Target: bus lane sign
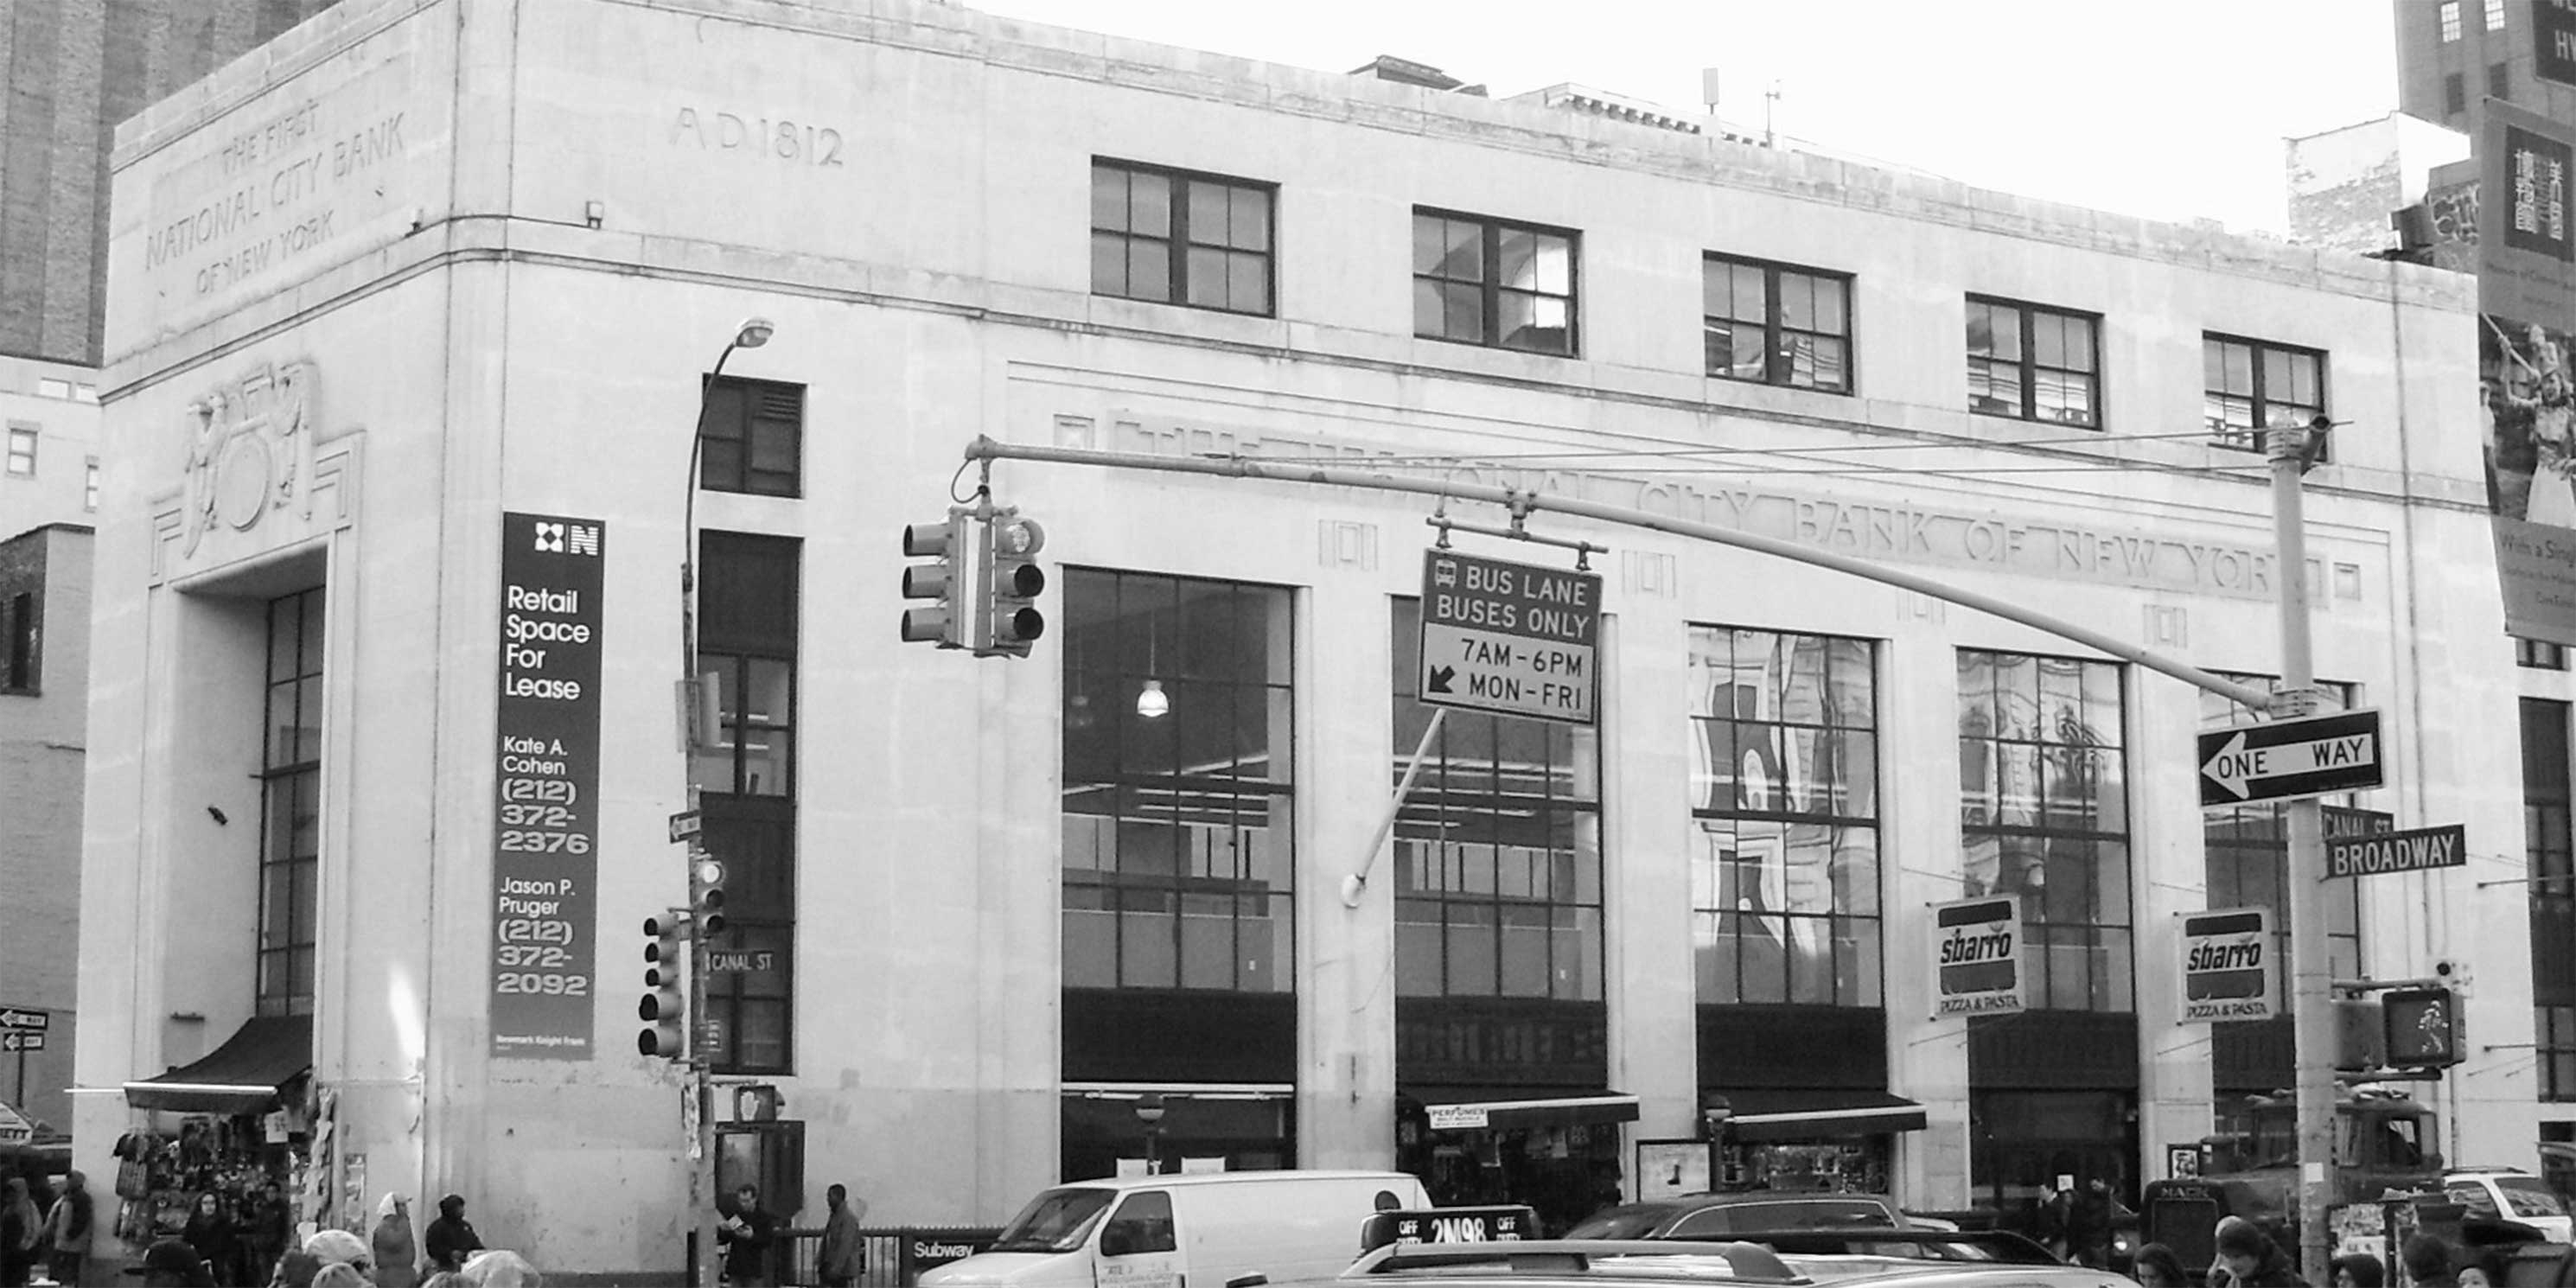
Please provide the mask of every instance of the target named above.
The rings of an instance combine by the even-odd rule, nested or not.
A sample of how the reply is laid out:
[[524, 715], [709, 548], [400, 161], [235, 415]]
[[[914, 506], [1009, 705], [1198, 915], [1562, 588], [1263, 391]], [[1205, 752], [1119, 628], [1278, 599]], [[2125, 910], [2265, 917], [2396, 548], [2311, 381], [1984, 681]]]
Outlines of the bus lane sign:
[[1603, 578], [1597, 575], [1488, 559], [1436, 548], [1425, 551], [1417, 697], [1428, 704], [1586, 725], [1594, 724], [1598, 692], [1597, 641]]

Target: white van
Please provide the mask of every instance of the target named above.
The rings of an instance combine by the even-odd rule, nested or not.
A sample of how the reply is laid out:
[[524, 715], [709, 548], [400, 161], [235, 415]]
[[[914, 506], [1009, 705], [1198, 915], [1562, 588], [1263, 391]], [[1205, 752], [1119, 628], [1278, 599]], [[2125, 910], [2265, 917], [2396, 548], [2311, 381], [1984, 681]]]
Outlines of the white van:
[[1418, 1178], [1402, 1172], [1286, 1170], [1125, 1177], [1068, 1183], [1039, 1193], [1006, 1225], [991, 1250], [921, 1274], [923, 1288], [1242, 1288], [1253, 1283], [1330, 1277], [1344, 1270], [1361, 1254], [1363, 1227], [1374, 1213], [1385, 1208], [1424, 1209], [1431, 1204]]

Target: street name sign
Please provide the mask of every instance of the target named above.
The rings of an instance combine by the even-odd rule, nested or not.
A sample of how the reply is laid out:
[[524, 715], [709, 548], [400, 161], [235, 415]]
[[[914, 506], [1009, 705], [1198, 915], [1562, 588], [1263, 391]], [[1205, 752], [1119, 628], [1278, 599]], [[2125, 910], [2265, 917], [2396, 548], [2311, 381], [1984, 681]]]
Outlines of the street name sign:
[[2183, 1010], [2180, 1018], [2183, 1023], [2271, 1019], [2277, 1012], [2279, 966], [2268, 908], [2252, 907], [2182, 914], [2182, 950]]
[[1935, 904], [1934, 967], [1936, 982], [1935, 1018], [2016, 1013], [2024, 1009], [2020, 966], [2021, 920], [2017, 896], [2001, 896]]
[[2329, 840], [2326, 853], [2328, 879], [2463, 866], [2467, 863], [2464, 825], [2443, 825], [2354, 838]]
[[1598, 689], [1597, 640], [1602, 581], [1599, 575], [1499, 561], [1435, 548], [1424, 551], [1417, 698], [1427, 704], [1585, 725], [1594, 724]]
[[2385, 834], [2396, 830], [2393, 815], [2386, 811], [2331, 805], [2320, 805], [2320, 813], [2324, 838], [2330, 842], [2338, 840]]
[[45, 1030], [51, 1025], [49, 1012], [10, 1008], [0, 1008], [0, 1029]]
[[2249, 724], [2199, 734], [2200, 802], [2204, 808], [2303, 797], [2381, 786], [2384, 774], [2380, 714], [2376, 709]]

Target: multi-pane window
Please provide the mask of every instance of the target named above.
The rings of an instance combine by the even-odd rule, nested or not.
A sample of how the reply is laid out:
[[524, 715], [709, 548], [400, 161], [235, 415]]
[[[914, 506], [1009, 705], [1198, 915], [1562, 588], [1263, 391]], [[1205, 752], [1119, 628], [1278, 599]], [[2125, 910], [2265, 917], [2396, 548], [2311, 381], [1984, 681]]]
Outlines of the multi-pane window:
[[2532, 989], [2539, 1020], [2541, 1099], [2576, 1102], [2576, 825], [2571, 825], [2571, 804], [2576, 804], [2576, 784], [2570, 784], [2570, 703], [2524, 697], [2520, 702], [2528, 886]]
[[725, 867], [727, 928], [708, 945], [740, 968], [713, 973], [704, 996], [718, 1032], [713, 1067], [728, 1073], [782, 1073], [792, 1070], [793, 967], [796, 929], [795, 751], [801, 546], [795, 539], [729, 532], [706, 532], [700, 542], [700, 611], [697, 670], [713, 677], [719, 728], [693, 752], [693, 784], [699, 789], [703, 844]]
[[1966, 306], [1966, 339], [1970, 407], [1978, 413], [2085, 427], [2100, 427], [2098, 321], [2094, 316], [1971, 296]]
[[1092, 168], [1092, 291], [1097, 294], [1263, 316], [1273, 314], [1273, 234], [1275, 186], [1230, 178], [1095, 159]]
[[2321, 352], [2213, 334], [2204, 334], [2204, 420], [2218, 446], [2257, 452], [2265, 450], [2269, 428], [2305, 426], [2324, 412], [2325, 355]]
[[2506, 25], [2506, 0], [2483, 0], [2483, 9], [2484, 25], [2487, 31], [2502, 31]]
[[1695, 837], [1690, 850], [1697, 994], [1700, 1004], [1787, 1003], [1879, 1006], [1882, 995], [1873, 646], [1866, 640], [1694, 625], [1689, 643]]
[[12, 425], [7, 429], [5, 471], [10, 476], [31, 477], [36, 471], [39, 431], [32, 426]]
[[1413, 259], [1415, 334], [1419, 337], [1569, 356], [1577, 352], [1575, 323], [1577, 234], [1567, 231], [1417, 207], [1414, 213]]
[[1067, 569], [1065, 581], [1062, 838], [1063, 982], [1066, 987], [1292, 992], [1294, 711], [1291, 591], [1251, 584], [1106, 570]]
[[[1592, 728], [1451, 709], [1423, 755], [1414, 784], [1398, 811], [1393, 852], [1396, 932], [1395, 990], [1399, 997], [1507, 997], [1596, 1002], [1601, 999], [1604, 956], [1598, 737]], [[1395, 762], [1390, 782], [1400, 782], [1436, 711], [1412, 696], [1418, 680], [1419, 602], [1407, 598], [1392, 603]]]
[[319, 588], [277, 598], [268, 604], [262, 762], [263, 794], [257, 951], [257, 1012], [262, 1015], [310, 1014], [316, 994], [317, 891], [324, 684], [324, 594]]
[[40, 687], [40, 630], [35, 597], [32, 592], [19, 592], [0, 602], [0, 691], [34, 693]]
[[2465, 113], [2467, 104], [2464, 73], [2453, 72], [2445, 75], [2443, 82], [2446, 115], [2455, 116]]
[[1965, 895], [2019, 895], [2034, 1005], [2054, 1009], [2124, 1012], [2134, 1010], [2130, 873], [2123, 753], [2122, 675], [2116, 663], [1964, 650], [1958, 654], [1959, 744]]
[[2445, 43], [2456, 42], [2462, 37], [2462, 17], [2461, 6], [2458, 0], [2445, 0], [2438, 6], [2437, 15], [2439, 27], [2439, 39]]
[[[2263, 907], [2272, 910], [2275, 961], [2291, 962], [2287, 897], [2289, 864], [2285, 803], [2271, 802], [2203, 810], [2207, 908]], [[2360, 975], [2359, 881], [2328, 882], [2320, 901], [2335, 978], [2356, 978]], [[2200, 694], [2201, 728], [2220, 729], [2253, 723], [2260, 717], [2245, 704], [2203, 689]], [[2328, 685], [2340, 707], [2351, 709], [2355, 695], [2350, 685]], [[2271, 677], [2231, 675], [2227, 677], [2254, 687], [2278, 684]]]
[[796, 384], [718, 376], [707, 383], [701, 421], [699, 486], [709, 490], [789, 497], [801, 496], [801, 446], [805, 388]]
[[2510, 78], [2509, 65], [2503, 61], [2488, 64], [2486, 80], [2488, 96], [2507, 99], [2510, 95]]
[[69, 400], [75, 397], [74, 383], [60, 378], [45, 377], [38, 380], [38, 396]]
[[102, 468], [98, 457], [88, 457], [85, 466], [84, 493], [84, 506], [87, 511], [94, 512], [99, 508], [102, 488]]
[[2564, 671], [2569, 669], [2568, 646], [2554, 642], [2518, 637], [2514, 637], [2516, 665], [2523, 668]]
[[1851, 391], [1851, 331], [1849, 313], [1850, 276], [1711, 254], [1704, 260], [1704, 341], [1706, 374], [1716, 378], [1843, 392]]

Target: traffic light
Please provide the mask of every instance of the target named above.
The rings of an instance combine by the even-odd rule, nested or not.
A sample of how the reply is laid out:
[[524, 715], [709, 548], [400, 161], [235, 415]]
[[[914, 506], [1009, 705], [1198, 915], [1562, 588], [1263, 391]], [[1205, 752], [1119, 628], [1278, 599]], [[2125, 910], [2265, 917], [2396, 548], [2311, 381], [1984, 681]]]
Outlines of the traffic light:
[[690, 912], [701, 945], [712, 945], [716, 936], [724, 930], [727, 921], [723, 912], [725, 866], [705, 850], [693, 848], [690, 858], [691, 903]]
[[982, 635], [978, 642], [978, 656], [1003, 655], [1026, 657], [1033, 642], [1044, 634], [1045, 616], [1033, 601], [1046, 589], [1046, 574], [1032, 558], [1044, 546], [1044, 530], [1033, 520], [1022, 518], [1014, 508], [998, 510], [985, 527], [979, 547], [978, 585], [986, 599]]
[[2384, 1069], [2388, 1065], [2386, 1024], [2382, 1005], [2378, 999], [2366, 997], [2343, 997], [2335, 1000], [2338, 1028], [2336, 1070], [2343, 1072], [2366, 1072]]
[[2443, 1068], [2460, 1063], [2456, 998], [2449, 988], [2389, 990], [2383, 997], [2388, 1064], [2400, 1068]]
[[932, 561], [908, 565], [904, 570], [901, 591], [904, 598], [934, 600], [935, 605], [905, 609], [901, 620], [900, 637], [904, 642], [931, 642], [942, 648], [963, 648], [971, 645], [966, 614], [967, 601], [966, 570], [960, 563], [968, 551], [970, 517], [964, 507], [952, 507], [948, 518], [941, 522], [907, 525], [902, 538], [905, 557]]
[[647, 917], [643, 924], [646, 941], [644, 952], [646, 990], [639, 1003], [638, 1014], [645, 1026], [638, 1033], [639, 1054], [677, 1060], [687, 1058], [685, 1003], [680, 964], [686, 953], [687, 928], [678, 916]]

